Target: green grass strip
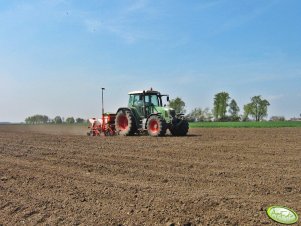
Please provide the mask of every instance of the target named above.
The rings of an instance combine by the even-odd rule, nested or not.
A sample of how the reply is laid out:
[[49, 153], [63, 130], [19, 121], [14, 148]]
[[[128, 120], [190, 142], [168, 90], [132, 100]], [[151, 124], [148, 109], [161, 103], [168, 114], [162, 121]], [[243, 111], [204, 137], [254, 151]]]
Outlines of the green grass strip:
[[190, 128], [271, 128], [290, 127], [301, 127], [301, 121], [279, 121], [275, 122], [271, 121], [255, 122], [251, 121], [253, 122], [190, 122], [189, 124]]

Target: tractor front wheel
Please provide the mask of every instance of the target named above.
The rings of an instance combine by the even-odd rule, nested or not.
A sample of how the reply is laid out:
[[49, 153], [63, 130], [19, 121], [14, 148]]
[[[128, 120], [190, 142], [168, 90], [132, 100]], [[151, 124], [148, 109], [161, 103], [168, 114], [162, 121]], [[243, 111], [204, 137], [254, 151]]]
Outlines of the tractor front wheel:
[[189, 126], [188, 122], [184, 119], [185, 120], [181, 119], [177, 119], [176, 122], [174, 122], [170, 129], [171, 134], [174, 136], [186, 136], [188, 132], [189, 128]]
[[156, 115], [152, 115], [148, 120], [147, 125], [148, 134], [152, 136], [164, 136], [166, 132], [167, 126], [165, 120], [164, 120], [160, 117]]
[[137, 127], [136, 125], [134, 116], [131, 111], [127, 110], [120, 110], [119, 112], [118, 110], [115, 120], [115, 126], [117, 133], [118, 131], [120, 135], [124, 135], [126, 136], [130, 135], [134, 135], [135, 132], [137, 132]]

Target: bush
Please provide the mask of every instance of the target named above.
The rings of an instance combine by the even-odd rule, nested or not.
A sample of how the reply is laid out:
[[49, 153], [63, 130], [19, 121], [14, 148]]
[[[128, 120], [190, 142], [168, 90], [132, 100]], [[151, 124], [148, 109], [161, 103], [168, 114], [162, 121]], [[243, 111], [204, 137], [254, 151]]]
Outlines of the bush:
[[285, 117], [283, 116], [272, 116], [270, 119], [270, 121], [285, 121]]
[[66, 119], [66, 123], [69, 124], [74, 124], [75, 123], [75, 119], [72, 117], [70, 117]]

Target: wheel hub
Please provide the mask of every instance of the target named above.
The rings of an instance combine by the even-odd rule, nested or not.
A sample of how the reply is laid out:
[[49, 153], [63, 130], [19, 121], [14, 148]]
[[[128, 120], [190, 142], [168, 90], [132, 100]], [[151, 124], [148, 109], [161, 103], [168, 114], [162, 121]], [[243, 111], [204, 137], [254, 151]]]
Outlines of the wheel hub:
[[119, 117], [118, 123], [120, 130], [126, 130], [128, 127], [128, 121], [127, 117], [122, 115], [122, 116]]
[[158, 132], [159, 128], [158, 122], [156, 120], [152, 120], [150, 123], [150, 128], [151, 132], [155, 132], [154, 133]]

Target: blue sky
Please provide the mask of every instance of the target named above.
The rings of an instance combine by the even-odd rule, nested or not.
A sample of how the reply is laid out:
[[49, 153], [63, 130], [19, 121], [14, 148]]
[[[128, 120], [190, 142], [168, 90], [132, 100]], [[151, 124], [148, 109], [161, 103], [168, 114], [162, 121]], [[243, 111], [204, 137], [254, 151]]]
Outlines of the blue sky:
[[169, 94], [171, 98], [180, 97], [184, 100], [188, 111], [195, 107], [212, 108], [214, 93], [225, 91], [238, 102], [242, 114], [243, 105], [249, 102], [252, 96], [261, 95], [270, 102], [269, 116], [278, 115], [289, 117], [299, 116], [301, 112], [301, 0], [193, 0], [186, 1], [174, 0], [93, 0], [89, 1], [53, 0], [30, 0], [24, 1], [0, 0], [0, 121], [18, 122], [33, 114], [45, 114], [53, 118], [57, 115], [89, 118], [101, 114], [101, 87], [105, 87], [105, 110], [115, 112], [119, 106], [127, 105], [127, 91], [153, 88]]

